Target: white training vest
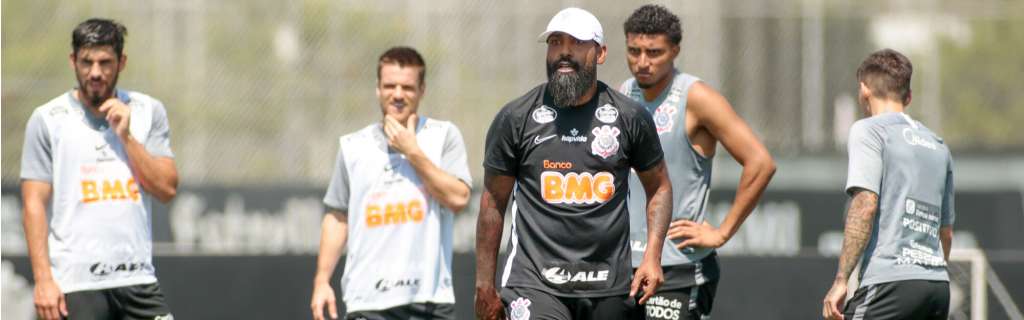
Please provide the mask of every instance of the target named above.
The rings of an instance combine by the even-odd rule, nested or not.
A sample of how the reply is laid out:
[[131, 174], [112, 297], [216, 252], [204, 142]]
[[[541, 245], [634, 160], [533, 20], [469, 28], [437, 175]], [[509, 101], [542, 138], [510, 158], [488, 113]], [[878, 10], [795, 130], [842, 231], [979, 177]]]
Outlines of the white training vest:
[[[52, 272], [57, 283], [64, 293], [87, 290], [93, 290], [152, 283], [156, 282], [155, 271], [152, 263], [151, 216], [151, 200], [135, 180], [129, 167], [124, 147], [111, 127], [94, 128], [87, 124], [84, 107], [69, 92], [54, 99], [38, 108], [50, 138], [53, 161], [51, 216], [48, 241]], [[162, 107], [159, 102], [141, 93], [117, 91], [118, 97], [131, 107], [130, 134], [144, 146], [149, 135], [155, 110]]]
[[[349, 235], [347, 258], [341, 284], [344, 300], [349, 311], [379, 310], [412, 303], [454, 303], [451, 274], [453, 214], [428, 194], [411, 164], [399, 153], [389, 153], [386, 138], [379, 123], [339, 138], [349, 179], [348, 224]], [[416, 134], [419, 145], [430, 161], [440, 166], [445, 137], [452, 124], [422, 117]]]

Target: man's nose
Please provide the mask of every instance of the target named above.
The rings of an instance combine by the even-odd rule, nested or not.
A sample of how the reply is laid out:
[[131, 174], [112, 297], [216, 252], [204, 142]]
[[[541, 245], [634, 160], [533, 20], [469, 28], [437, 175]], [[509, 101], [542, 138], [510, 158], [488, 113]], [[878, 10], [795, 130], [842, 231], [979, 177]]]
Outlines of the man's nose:
[[88, 70], [88, 76], [91, 78], [97, 79], [101, 77], [102, 75], [102, 68], [101, 68], [99, 63], [94, 63], [92, 64], [91, 64]]
[[649, 67], [650, 63], [650, 59], [649, 58], [645, 53], [641, 53], [638, 60], [638, 64], [639, 66], [644, 68]]

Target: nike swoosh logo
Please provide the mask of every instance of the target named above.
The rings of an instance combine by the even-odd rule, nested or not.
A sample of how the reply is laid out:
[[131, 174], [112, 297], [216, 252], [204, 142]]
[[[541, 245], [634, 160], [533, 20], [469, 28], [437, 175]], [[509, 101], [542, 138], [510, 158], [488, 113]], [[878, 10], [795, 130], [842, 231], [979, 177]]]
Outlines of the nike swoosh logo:
[[543, 138], [539, 137], [541, 136], [536, 136], [534, 140], [534, 144], [540, 144], [557, 136], [556, 134], [553, 134]]

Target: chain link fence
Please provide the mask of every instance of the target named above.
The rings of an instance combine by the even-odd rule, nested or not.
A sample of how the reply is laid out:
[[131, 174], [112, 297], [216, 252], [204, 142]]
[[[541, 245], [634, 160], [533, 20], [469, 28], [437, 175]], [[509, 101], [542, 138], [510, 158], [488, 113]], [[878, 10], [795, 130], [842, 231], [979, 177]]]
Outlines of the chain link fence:
[[[409, 45], [421, 50], [427, 61], [427, 89], [420, 113], [455, 122], [463, 132], [474, 176], [480, 177], [484, 134], [495, 112], [505, 103], [544, 81], [544, 46], [535, 39], [555, 12], [566, 6], [582, 6], [597, 15], [605, 29], [610, 59], [598, 71], [598, 78], [615, 86], [629, 76], [625, 63], [622, 23], [638, 4], [618, 1], [416, 1], [412, 0], [346, 1], [212, 1], [190, 0], [22, 1], [4, 0], [2, 24], [3, 182], [17, 182], [24, 126], [33, 109], [76, 85], [69, 63], [70, 33], [76, 24], [91, 16], [113, 17], [129, 27], [126, 48], [128, 63], [118, 86], [144, 92], [162, 100], [169, 109], [173, 145], [182, 181], [189, 184], [248, 185], [268, 184], [326, 185], [339, 137], [380, 119], [375, 90], [377, 56], [391, 45]], [[684, 38], [677, 66], [719, 88], [779, 158], [842, 152], [846, 128], [857, 118], [855, 69], [868, 53], [885, 46], [906, 52], [915, 63], [914, 100], [909, 112], [940, 132], [958, 152], [979, 150], [998, 153], [1024, 151], [1024, 137], [1012, 129], [1024, 119], [1024, 96], [1019, 85], [1024, 69], [1024, 4], [1010, 1], [728, 1], [673, 1], [664, 3], [683, 19]]]

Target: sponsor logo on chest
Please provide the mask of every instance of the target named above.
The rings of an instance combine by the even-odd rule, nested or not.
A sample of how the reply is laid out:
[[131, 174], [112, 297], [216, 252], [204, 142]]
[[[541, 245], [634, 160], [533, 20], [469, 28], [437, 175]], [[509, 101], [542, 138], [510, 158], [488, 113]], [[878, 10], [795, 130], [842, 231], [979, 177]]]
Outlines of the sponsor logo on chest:
[[84, 179], [80, 181], [81, 187], [81, 198], [83, 203], [94, 203], [104, 201], [139, 201], [140, 195], [138, 186], [135, 182], [134, 178], [120, 179], [100, 179], [96, 180], [90, 179]]
[[614, 123], [618, 118], [619, 112], [616, 108], [609, 104], [606, 104], [596, 109], [595, 114], [595, 118], [604, 123], [609, 124]]
[[[541, 191], [543, 200], [551, 204], [586, 204], [603, 203], [611, 199], [615, 192], [614, 175], [608, 172], [599, 172], [595, 174], [588, 172], [579, 173], [575, 172], [562, 173], [555, 171], [543, 171], [541, 175]], [[545, 161], [545, 166], [572, 168], [572, 163], [552, 162]]]
[[584, 135], [582, 136], [579, 135], [579, 129], [574, 128], [569, 131], [570, 135], [561, 135], [561, 141], [568, 143], [584, 143], [588, 141], [588, 137]]
[[543, 105], [536, 109], [532, 112], [531, 116], [534, 121], [539, 124], [544, 124], [549, 123], [553, 121], [557, 118], [557, 112], [553, 108]]

